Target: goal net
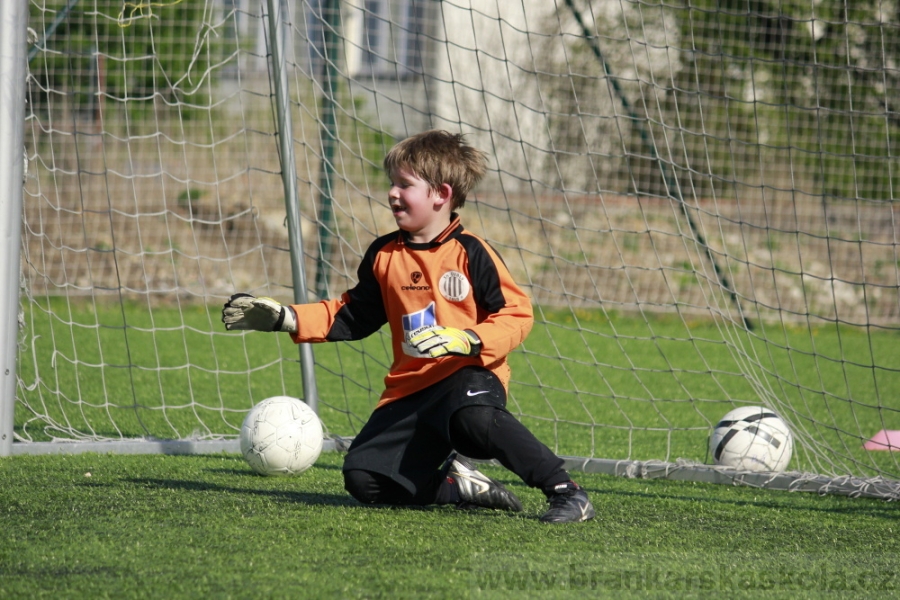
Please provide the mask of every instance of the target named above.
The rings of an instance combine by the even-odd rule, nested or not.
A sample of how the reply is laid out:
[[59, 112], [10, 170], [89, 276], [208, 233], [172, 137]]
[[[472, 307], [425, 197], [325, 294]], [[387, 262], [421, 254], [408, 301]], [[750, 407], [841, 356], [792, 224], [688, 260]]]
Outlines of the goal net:
[[[900, 6], [895, 3], [757, 3], [556, 0], [477, 3], [416, 0], [288, 0], [271, 29], [267, 0], [162, 1], [30, 0], [26, 134], [27, 171], [23, 217], [18, 383], [13, 434], [18, 448], [161, 440], [233, 442], [248, 408], [270, 395], [304, 395], [299, 351], [285, 335], [226, 333], [220, 322], [221, 304], [236, 290], [292, 301], [291, 235], [302, 241], [303, 297], [312, 302], [353, 286], [360, 257], [374, 237], [394, 230], [381, 159], [395, 141], [428, 128], [458, 131], [490, 154], [491, 171], [461, 213], [464, 225], [493, 244], [535, 304], [535, 330], [513, 356], [509, 409], [550, 446], [586, 467], [630, 473], [710, 472], [709, 433], [721, 417], [736, 406], [766, 406], [779, 414], [795, 433], [791, 486], [847, 484], [852, 492], [897, 497], [899, 470], [891, 431], [900, 430], [900, 264], [895, 184], [899, 182]], [[388, 337], [382, 332], [360, 342], [313, 346], [318, 410], [331, 436], [352, 437], [375, 406], [391, 357]], [[297, 232], [288, 227], [286, 204], [300, 207]], [[289, 111], [277, 111], [279, 72]], [[283, 52], [273, 52], [273, 32], [283, 32]]]

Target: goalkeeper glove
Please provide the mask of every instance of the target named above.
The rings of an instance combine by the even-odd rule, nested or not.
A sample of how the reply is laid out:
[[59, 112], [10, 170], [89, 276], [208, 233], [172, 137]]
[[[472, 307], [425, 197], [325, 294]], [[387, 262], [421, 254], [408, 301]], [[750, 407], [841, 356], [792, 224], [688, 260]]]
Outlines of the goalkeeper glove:
[[291, 307], [286, 307], [271, 298], [263, 297], [257, 297], [244, 293], [239, 293], [231, 296], [224, 305], [222, 313], [222, 320], [227, 330], [240, 330], [296, 332], [297, 328], [296, 315]]
[[436, 325], [421, 328], [410, 333], [408, 344], [415, 348], [419, 353], [435, 358], [450, 354], [462, 356], [477, 356], [481, 349], [481, 341], [475, 333], [469, 330], [463, 330]]

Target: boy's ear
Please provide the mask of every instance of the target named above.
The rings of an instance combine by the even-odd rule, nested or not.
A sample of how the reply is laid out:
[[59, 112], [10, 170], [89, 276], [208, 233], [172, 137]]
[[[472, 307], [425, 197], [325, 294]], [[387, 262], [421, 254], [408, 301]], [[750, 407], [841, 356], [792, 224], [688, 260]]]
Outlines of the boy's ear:
[[441, 199], [445, 203], [451, 201], [453, 194], [453, 187], [446, 183], [442, 183], [438, 189], [437, 192]]

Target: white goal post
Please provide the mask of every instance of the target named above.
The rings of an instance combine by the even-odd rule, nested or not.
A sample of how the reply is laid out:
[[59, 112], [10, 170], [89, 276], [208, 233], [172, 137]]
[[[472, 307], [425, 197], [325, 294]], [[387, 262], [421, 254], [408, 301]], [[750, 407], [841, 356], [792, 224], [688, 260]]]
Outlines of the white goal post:
[[[861, 7], [822, 3], [797, 6], [763, 0], [752, 10], [704, 0], [673, 4], [655, 0], [467, 2], [364, 0], [15, 0], [0, 7], [0, 174], [3, 257], [0, 338], [5, 375], [0, 398], [0, 455], [48, 452], [233, 452], [242, 416], [269, 395], [293, 395], [317, 407], [335, 449], [355, 434], [375, 405], [391, 358], [384, 332], [360, 342], [295, 347], [287, 337], [225, 332], [218, 315], [227, 296], [239, 290], [300, 303], [337, 295], [354, 284], [360, 257], [372, 239], [394, 229], [380, 160], [397, 140], [430, 127], [459, 131], [490, 155], [491, 171], [461, 211], [463, 223], [497, 249], [535, 304], [536, 327], [513, 356], [509, 409], [576, 468], [635, 477], [670, 477], [897, 499], [900, 494], [900, 359], [894, 349], [900, 326], [900, 222], [897, 203], [900, 120], [893, 91], [900, 87], [900, 9], [894, 1]], [[744, 405], [764, 405], [781, 415], [795, 435], [794, 456], [786, 474], [746, 474], [714, 466], [707, 447], [710, 432], [723, 414]]]
[[13, 442], [13, 425], [16, 391], [16, 352], [19, 326], [17, 309], [20, 272], [19, 264], [20, 240], [20, 218], [22, 211], [24, 164], [24, 137], [25, 65], [24, 54], [25, 42], [26, 4], [22, 2], [8, 2], [0, 6], [0, 106], [0, 190], [0, 242], [4, 258], [0, 262], [0, 348], [0, 442], [0, 456], [10, 455]]

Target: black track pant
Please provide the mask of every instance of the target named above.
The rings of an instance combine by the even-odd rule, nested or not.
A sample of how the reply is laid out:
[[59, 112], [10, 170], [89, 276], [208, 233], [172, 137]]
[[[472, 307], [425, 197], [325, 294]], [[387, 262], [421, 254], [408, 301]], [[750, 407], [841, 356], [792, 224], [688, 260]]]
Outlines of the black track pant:
[[[470, 405], [457, 409], [449, 419], [449, 437], [441, 451], [444, 456], [454, 449], [465, 456], [476, 459], [495, 459], [522, 479], [527, 485], [547, 491], [555, 485], [569, 480], [563, 461], [541, 442], [522, 424], [503, 408], [487, 405]], [[345, 488], [356, 500], [370, 504], [426, 505], [435, 502], [439, 486], [443, 479], [436, 466], [431, 472], [424, 472], [414, 481], [402, 484], [389, 475], [366, 469], [344, 468]], [[433, 444], [440, 444], [442, 440], [434, 439]]]

